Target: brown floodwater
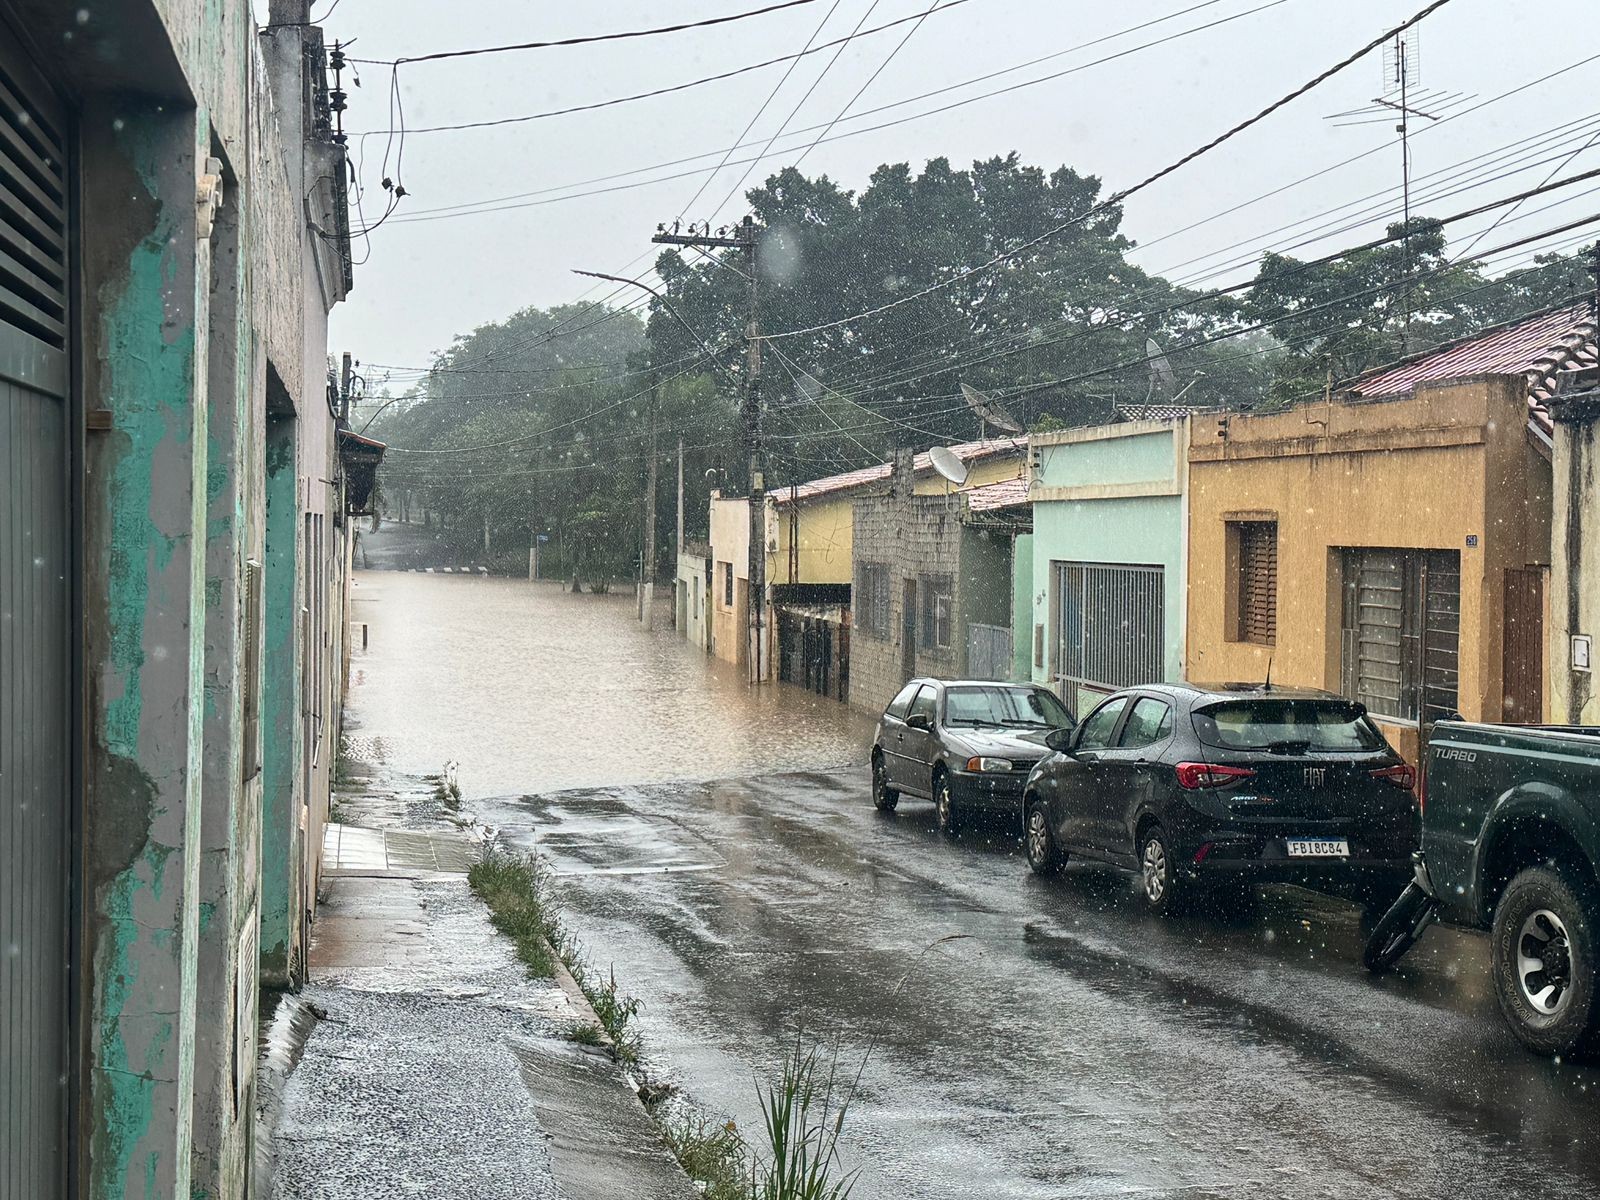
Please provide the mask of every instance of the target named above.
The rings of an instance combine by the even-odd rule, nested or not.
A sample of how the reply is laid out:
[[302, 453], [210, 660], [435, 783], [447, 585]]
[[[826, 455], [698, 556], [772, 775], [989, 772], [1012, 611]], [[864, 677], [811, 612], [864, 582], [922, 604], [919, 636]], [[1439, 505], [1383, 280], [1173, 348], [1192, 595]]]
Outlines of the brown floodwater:
[[743, 672], [698, 652], [667, 626], [671, 606], [658, 604], [658, 629], [648, 632], [636, 621], [633, 595], [571, 595], [556, 584], [461, 574], [358, 571], [354, 578], [351, 683], [347, 709], [359, 734], [395, 769], [418, 774], [438, 772], [446, 761], [458, 762], [462, 792], [471, 797], [608, 785], [724, 778], [865, 762], [872, 720], [842, 704], [785, 684], [748, 685]]

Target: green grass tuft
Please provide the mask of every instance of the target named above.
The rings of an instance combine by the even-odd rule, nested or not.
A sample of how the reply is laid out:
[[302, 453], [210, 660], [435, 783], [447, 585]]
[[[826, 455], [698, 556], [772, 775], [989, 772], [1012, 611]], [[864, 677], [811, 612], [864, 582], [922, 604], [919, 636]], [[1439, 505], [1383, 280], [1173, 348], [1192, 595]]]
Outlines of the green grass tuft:
[[550, 952], [551, 932], [559, 933], [558, 922], [549, 899], [543, 870], [535, 858], [492, 853], [471, 866], [468, 875], [469, 886], [488, 906], [494, 927], [511, 940], [518, 956], [532, 977], [547, 978], [554, 974], [555, 962]]
[[660, 1127], [670, 1149], [692, 1181], [701, 1188], [706, 1200], [748, 1200], [747, 1177], [747, 1149], [733, 1121], [719, 1123], [702, 1117], [685, 1116], [673, 1121], [661, 1121]]
[[606, 1034], [601, 1026], [593, 1022], [578, 1022], [569, 1027], [567, 1034], [568, 1039], [578, 1044], [592, 1046], [604, 1046], [606, 1042]]

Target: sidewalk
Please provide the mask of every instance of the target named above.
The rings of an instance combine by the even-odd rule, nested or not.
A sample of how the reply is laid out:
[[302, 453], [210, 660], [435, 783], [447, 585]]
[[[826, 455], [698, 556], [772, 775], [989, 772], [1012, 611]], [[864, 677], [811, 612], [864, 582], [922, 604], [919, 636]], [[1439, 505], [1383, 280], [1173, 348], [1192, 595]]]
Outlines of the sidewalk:
[[530, 980], [466, 883], [466, 871], [477, 850], [468, 834], [449, 827], [427, 782], [392, 778], [369, 766], [335, 798], [341, 822], [329, 826], [324, 847], [324, 896], [313, 931], [309, 984], [299, 997], [285, 997], [263, 1047], [263, 1165], [269, 1200], [357, 1200], [425, 1196], [435, 1200], [675, 1200], [699, 1195], [666, 1150], [623, 1073], [603, 1051], [567, 1040], [566, 1029], [593, 1016], [554, 980]]

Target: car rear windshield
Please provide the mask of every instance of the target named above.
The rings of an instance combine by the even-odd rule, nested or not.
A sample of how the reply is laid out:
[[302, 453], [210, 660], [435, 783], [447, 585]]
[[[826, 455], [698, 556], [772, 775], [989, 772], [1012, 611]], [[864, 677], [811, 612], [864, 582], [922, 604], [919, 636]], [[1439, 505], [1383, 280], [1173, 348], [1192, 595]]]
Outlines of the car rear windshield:
[[1063, 704], [1051, 693], [1033, 688], [993, 687], [960, 687], [947, 689], [945, 723], [951, 725], [1000, 726], [1059, 728], [1071, 726], [1072, 721]]
[[1257, 750], [1281, 752], [1328, 751], [1368, 751], [1382, 748], [1385, 741], [1360, 708], [1348, 702], [1335, 701], [1255, 699], [1215, 704], [1193, 712], [1193, 724], [1200, 741], [1207, 746], [1232, 750]]

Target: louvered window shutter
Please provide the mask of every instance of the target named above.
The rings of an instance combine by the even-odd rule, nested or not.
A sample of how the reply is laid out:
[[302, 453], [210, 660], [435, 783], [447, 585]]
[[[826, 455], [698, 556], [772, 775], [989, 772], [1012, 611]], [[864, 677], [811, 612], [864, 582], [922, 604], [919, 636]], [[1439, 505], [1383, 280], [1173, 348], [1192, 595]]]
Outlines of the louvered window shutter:
[[1240, 524], [1240, 623], [1243, 640], [1257, 644], [1274, 645], [1276, 640], [1277, 560], [1277, 523], [1273, 521], [1251, 521]]

